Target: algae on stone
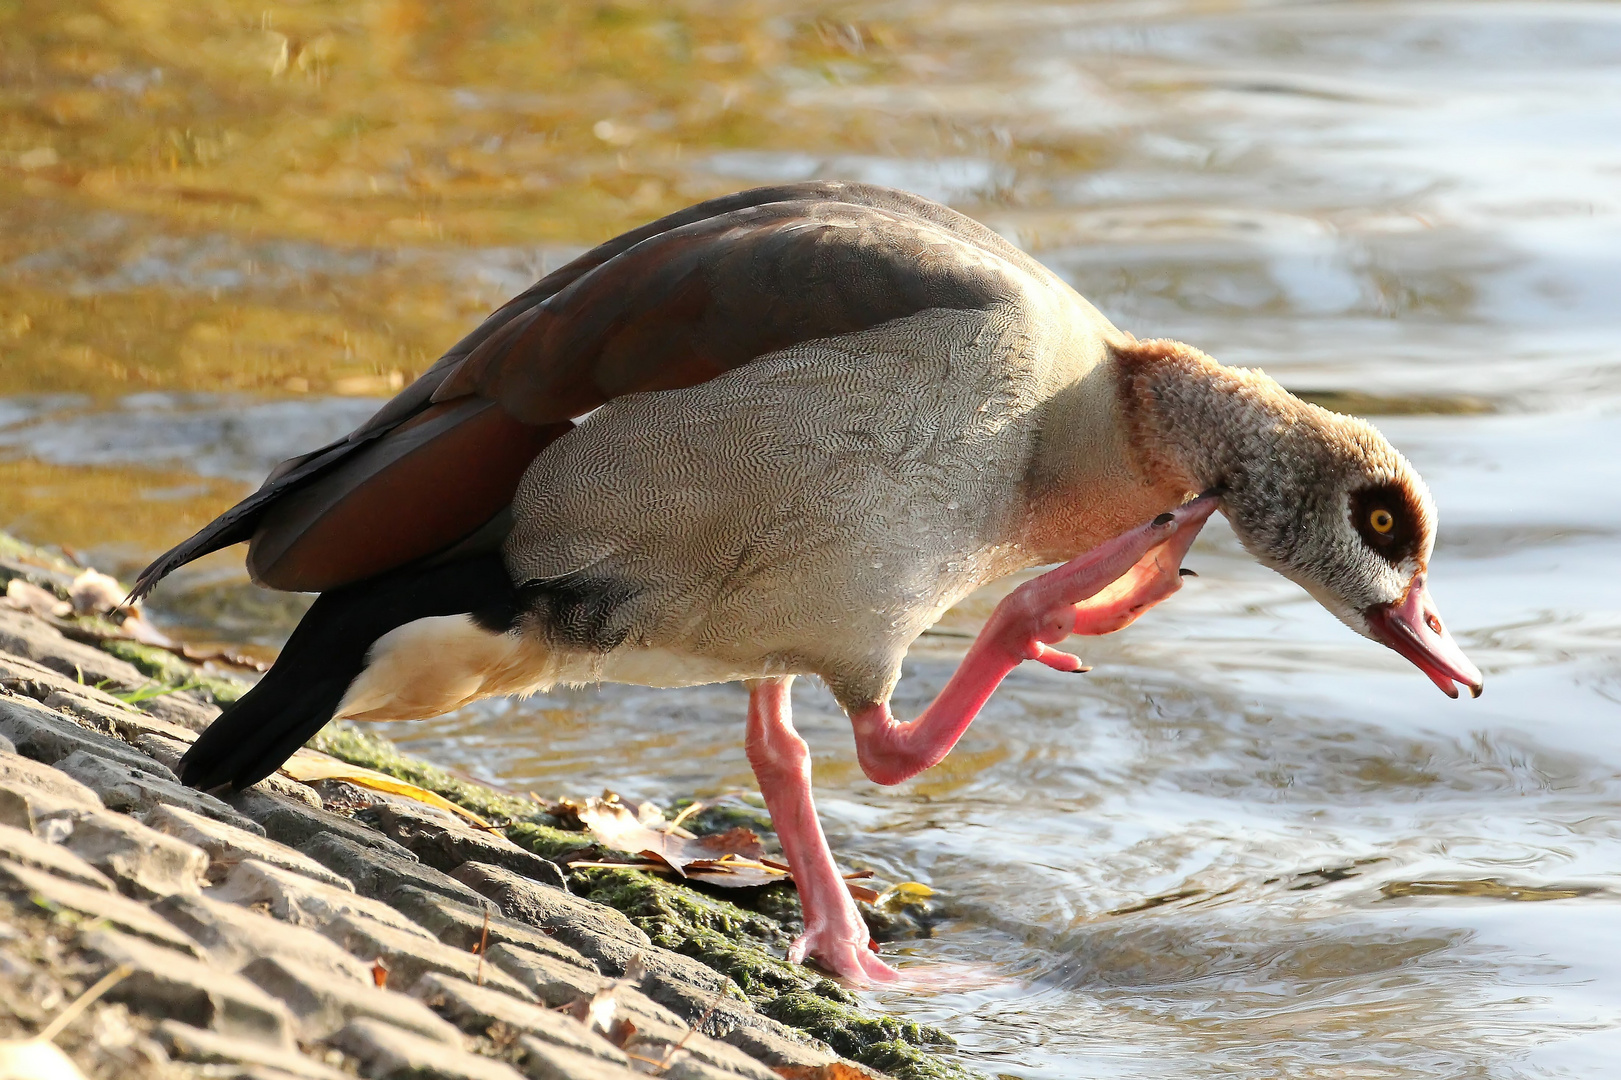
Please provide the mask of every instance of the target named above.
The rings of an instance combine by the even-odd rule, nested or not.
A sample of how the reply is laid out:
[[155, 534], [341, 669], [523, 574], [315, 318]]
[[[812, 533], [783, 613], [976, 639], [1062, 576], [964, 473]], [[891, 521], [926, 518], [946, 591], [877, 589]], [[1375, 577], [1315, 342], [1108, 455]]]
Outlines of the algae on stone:
[[206, 674], [202, 670], [167, 650], [122, 638], [105, 638], [97, 643], [103, 651], [128, 662], [161, 686], [171, 690], [183, 687], [202, 691], [218, 705], [223, 706], [238, 699], [248, 688], [247, 684], [230, 678]]
[[951, 1047], [955, 1041], [937, 1028], [865, 1013], [850, 1005], [812, 993], [796, 992], [781, 995], [759, 1007], [763, 1014], [821, 1039], [843, 1056], [891, 1074], [899, 1080], [973, 1080], [976, 1074], [960, 1065], [933, 1055], [925, 1047]]
[[[593, 868], [570, 869], [571, 886], [577, 894], [623, 912], [659, 945], [694, 958], [730, 978], [762, 1013], [826, 1041], [845, 1056], [904, 1080], [972, 1080], [979, 1075], [929, 1050], [954, 1045], [940, 1030], [861, 1011], [854, 995], [814, 970], [779, 958], [773, 951], [784, 949], [797, 927], [773, 915], [779, 910], [797, 916], [798, 906], [787, 889], [747, 890], [766, 913], [642, 871]], [[555, 860], [590, 848], [603, 849], [588, 832], [561, 829], [539, 805], [454, 776], [441, 769], [400, 753], [388, 740], [340, 722], [319, 733], [308, 745], [351, 763], [391, 775], [431, 790], [484, 816], [507, 818], [511, 823], [503, 831], [515, 844]]]
[[436, 793], [486, 818], [522, 819], [535, 815], [541, 809], [531, 801], [503, 793], [483, 785], [457, 777], [443, 769], [403, 754], [386, 738], [359, 730], [353, 725], [341, 722], [329, 725], [311, 739], [306, 745], [344, 761], [395, 777]]

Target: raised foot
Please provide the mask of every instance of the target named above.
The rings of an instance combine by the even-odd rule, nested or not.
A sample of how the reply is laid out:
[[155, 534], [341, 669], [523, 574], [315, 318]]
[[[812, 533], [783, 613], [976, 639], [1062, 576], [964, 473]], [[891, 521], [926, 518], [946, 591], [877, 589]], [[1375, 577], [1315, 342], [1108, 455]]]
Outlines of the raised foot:
[[895, 983], [902, 979], [901, 974], [878, 957], [875, 946], [863, 923], [858, 931], [827, 925], [807, 931], [795, 940], [788, 951], [788, 960], [792, 963], [803, 963], [808, 956], [844, 982], [857, 988], [864, 988]]
[[1071, 634], [1102, 635], [1121, 629], [1180, 588], [1183, 576], [1180, 564], [1203, 525], [1219, 504], [1217, 498], [1206, 494], [1124, 534], [1019, 587], [999, 604], [985, 630], [1013, 660], [1035, 660], [1061, 671], [1078, 672], [1087, 670], [1078, 656], [1050, 647]]

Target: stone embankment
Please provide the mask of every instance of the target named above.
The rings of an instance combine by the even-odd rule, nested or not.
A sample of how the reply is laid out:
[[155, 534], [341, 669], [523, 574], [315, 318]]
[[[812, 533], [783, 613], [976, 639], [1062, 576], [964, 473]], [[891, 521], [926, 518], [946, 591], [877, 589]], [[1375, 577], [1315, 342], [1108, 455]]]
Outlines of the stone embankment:
[[[92, 621], [0, 608], [0, 1074], [23, 1077], [186, 1077], [328, 1080], [354, 1075], [402, 1080], [612, 1080], [653, 1074], [680, 1080], [971, 1076], [937, 1049], [950, 1042], [939, 1032], [868, 1012], [836, 983], [779, 959], [795, 927], [797, 901], [786, 887], [756, 890], [752, 908], [635, 870], [569, 868], [567, 859], [593, 844], [536, 805], [453, 777], [358, 731], [338, 729], [312, 743], [320, 751], [425, 788], [493, 822], [488, 830], [414, 800], [331, 779], [305, 784], [280, 775], [224, 799], [181, 787], [172, 768], [233, 687], [159, 650], [97, 633]], [[68, 597], [72, 568], [0, 535], [0, 590], [15, 580]], [[92, 983], [117, 970], [124, 977], [53, 1039], [66, 1058], [25, 1043]]]

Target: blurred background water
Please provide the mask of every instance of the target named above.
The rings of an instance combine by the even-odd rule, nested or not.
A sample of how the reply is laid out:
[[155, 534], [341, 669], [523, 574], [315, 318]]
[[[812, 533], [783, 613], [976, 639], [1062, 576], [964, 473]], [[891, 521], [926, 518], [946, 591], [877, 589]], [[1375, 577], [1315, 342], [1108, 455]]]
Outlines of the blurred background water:
[[[757, 0], [579, 2], [0, 0], [0, 526], [126, 574], [234, 501], [277, 460], [348, 430], [501, 300], [589, 244], [700, 198], [763, 182], [828, 177], [900, 185], [976, 215], [1054, 267], [1125, 329], [1186, 340], [1233, 364], [1259, 365], [1318, 402], [1371, 416], [1431, 482], [1443, 517], [1431, 584], [1454, 631], [1488, 676], [1483, 699], [1451, 703], [1393, 654], [1352, 636], [1297, 589], [1247, 560], [1218, 520], [1187, 560], [1201, 576], [1154, 616], [1113, 638], [1082, 643], [1096, 670], [1082, 682], [1030, 665], [1014, 674], [946, 764], [886, 790], [860, 777], [845, 721], [819, 687], [795, 689], [829, 832], [842, 860], [936, 886], [953, 918], [899, 954], [902, 964], [972, 962], [1003, 978], [989, 990], [879, 995], [887, 1008], [946, 1027], [984, 1071], [1018, 1077], [1609, 1077], [1621, 1049], [1621, 367], [1621, 4], [987, 0], [843, 4]], [[741, 749], [742, 690], [572, 690], [388, 730], [411, 749], [517, 791], [712, 797], [753, 787]], [[274, 650], [304, 602], [252, 590], [231, 551], [175, 576], [152, 607], [175, 632]], [[995, 593], [973, 597], [912, 651], [897, 711], [918, 710], [941, 685]]]

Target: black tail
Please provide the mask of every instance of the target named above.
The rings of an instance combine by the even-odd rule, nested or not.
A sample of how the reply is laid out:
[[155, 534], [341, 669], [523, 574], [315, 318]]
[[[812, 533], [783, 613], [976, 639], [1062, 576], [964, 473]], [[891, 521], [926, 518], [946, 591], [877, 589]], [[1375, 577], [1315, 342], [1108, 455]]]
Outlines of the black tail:
[[432, 566], [407, 568], [321, 594], [296, 628], [271, 670], [245, 696], [228, 706], [179, 761], [182, 782], [206, 790], [229, 784], [240, 790], [270, 775], [330, 720], [350, 684], [365, 666], [367, 652], [376, 640], [394, 628], [424, 617], [471, 613], [485, 626], [505, 628], [515, 615], [518, 596], [498, 553]]

